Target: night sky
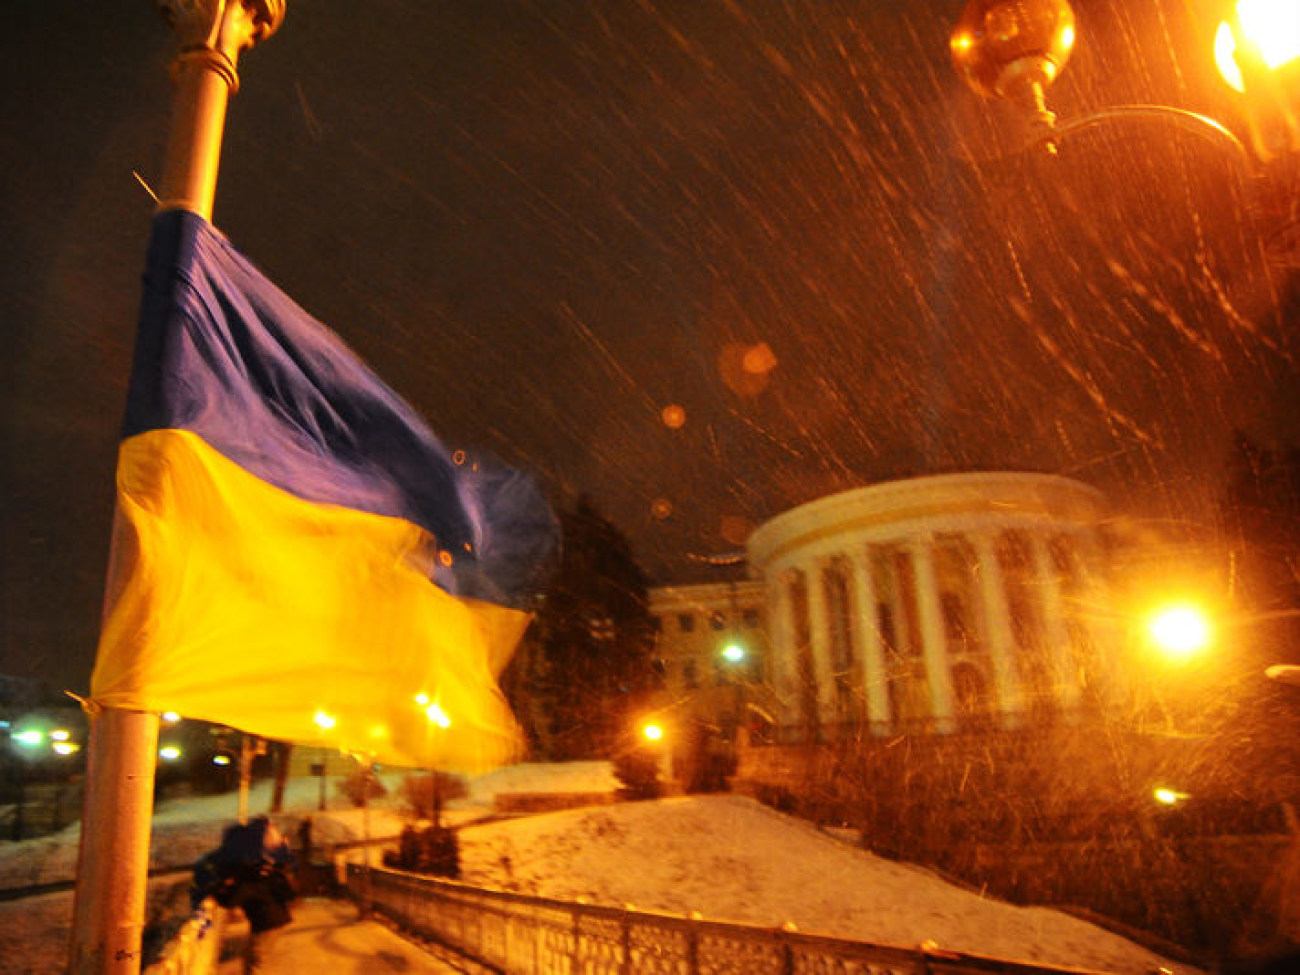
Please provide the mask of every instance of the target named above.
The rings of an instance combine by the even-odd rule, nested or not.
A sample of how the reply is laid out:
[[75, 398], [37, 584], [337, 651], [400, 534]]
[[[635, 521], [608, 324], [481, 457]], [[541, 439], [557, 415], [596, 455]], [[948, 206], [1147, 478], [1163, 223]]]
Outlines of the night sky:
[[[1233, 429], [1289, 440], [1297, 366], [1296, 325], [1277, 309], [1287, 278], [1267, 269], [1237, 160], [1224, 146], [1157, 122], [1113, 122], [1071, 137], [1056, 156], [1019, 150], [1026, 133], [1009, 109], [980, 102], [950, 69], [946, 39], [963, 3], [848, 0], [372, 0], [362, 3], [291, 0], [284, 28], [244, 58], [228, 121], [214, 223], [305, 308], [332, 326], [454, 446], [485, 447], [537, 473], [558, 503], [585, 492], [626, 534], [655, 582], [693, 579], [700, 569], [686, 556], [734, 551], [763, 519], [828, 492], [928, 472], [1007, 467], [1070, 474], [1108, 491], [1118, 511], [1154, 518], [1212, 519]], [[111, 3], [10, 4], [1, 40], [0, 222], [0, 672], [36, 676], [84, 693], [96, 639], [113, 501], [112, 476], [152, 202], [133, 174], [156, 184], [170, 115], [173, 37], [147, 0]], [[1050, 99], [1063, 119], [1121, 102], [1166, 103], [1241, 122], [1210, 62], [1210, 2], [1078, 0], [1080, 47]]]

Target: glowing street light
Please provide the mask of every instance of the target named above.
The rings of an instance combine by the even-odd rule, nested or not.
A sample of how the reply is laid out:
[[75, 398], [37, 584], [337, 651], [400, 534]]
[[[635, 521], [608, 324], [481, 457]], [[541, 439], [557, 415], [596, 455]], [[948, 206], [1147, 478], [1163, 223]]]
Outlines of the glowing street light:
[[651, 742], [659, 742], [663, 740], [665, 735], [663, 726], [655, 722], [651, 721], [645, 723], [642, 727], [642, 734], [645, 739]]
[[1247, 78], [1255, 72], [1242, 70], [1242, 62], [1258, 61], [1256, 66], [1272, 72], [1300, 58], [1300, 6], [1292, 0], [1237, 0], [1233, 19], [1221, 21], [1215, 39], [1215, 60], [1221, 75], [1230, 86], [1240, 93], [1246, 93], [1249, 87]]
[[1201, 609], [1190, 604], [1180, 604], [1161, 608], [1148, 619], [1147, 630], [1155, 645], [1168, 656], [1175, 659], [1187, 659], [1199, 653], [1209, 645], [1211, 638], [1211, 629], [1209, 621]]
[[733, 664], [737, 664], [743, 662], [746, 656], [746, 651], [744, 645], [738, 642], [734, 641], [724, 646], [721, 652], [724, 659]]

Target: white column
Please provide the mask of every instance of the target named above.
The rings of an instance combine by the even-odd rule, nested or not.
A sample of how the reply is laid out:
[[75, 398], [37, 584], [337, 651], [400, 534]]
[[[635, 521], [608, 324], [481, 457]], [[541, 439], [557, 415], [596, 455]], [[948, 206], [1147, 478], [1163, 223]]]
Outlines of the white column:
[[936, 730], [944, 733], [954, 730], [954, 705], [952, 684], [940, 598], [932, 551], [932, 537], [927, 534], [909, 545], [915, 577], [924, 661], [930, 689], [930, 697]]
[[772, 629], [769, 658], [774, 689], [783, 709], [783, 713], [779, 720], [782, 725], [797, 722], [798, 702], [796, 647], [789, 570], [781, 569], [772, 573], [768, 582], [770, 616]]
[[1105, 555], [1093, 531], [1084, 530], [1070, 536], [1074, 547], [1083, 588], [1083, 623], [1093, 644], [1094, 653], [1090, 663], [1098, 672], [1094, 677], [1100, 679], [1107, 695], [1113, 695], [1121, 689], [1115, 682], [1119, 675], [1115, 648], [1119, 645], [1116, 624], [1117, 615], [1114, 611], [1114, 594], [1110, 588]]
[[1043, 633], [1049, 658], [1052, 662], [1054, 690], [1058, 701], [1064, 709], [1071, 710], [1078, 706], [1080, 698], [1080, 686], [1075, 672], [1059, 583], [1046, 537], [1040, 533], [1033, 533], [1030, 538], [1036, 585], [1042, 611]]
[[853, 551], [850, 555], [852, 570], [857, 644], [861, 652], [863, 689], [868, 703], [868, 719], [872, 728], [884, 733], [892, 722], [892, 717], [888, 691], [886, 665], [877, 612], [877, 596], [869, 547]]
[[830, 655], [830, 624], [824, 575], [827, 562], [821, 558], [809, 562], [805, 567], [809, 614], [811, 652], [819, 718], [823, 726], [836, 720], [834, 685]]
[[1016, 647], [1006, 590], [1005, 580], [997, 554], [993, 535], [978, 533], [970, 536], [976, 553], [986, 639], [992, 664], [999, 708], [1004, 726], [1016, 727], [1025, 706], [1015, 663]]

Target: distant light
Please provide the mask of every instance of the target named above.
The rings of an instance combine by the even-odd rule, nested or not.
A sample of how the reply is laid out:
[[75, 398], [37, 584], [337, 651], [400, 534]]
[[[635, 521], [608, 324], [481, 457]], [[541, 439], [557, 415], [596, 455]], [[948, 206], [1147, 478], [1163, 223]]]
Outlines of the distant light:
[[724, 647], [722, 651], [722, 656], [731, 663], [738, 663], [744, 660], [746, 653], [745, 647], [741, 644], [733, 642]]
[[232, 762], [231, 756], [225, 753], [218, 753], [212, 757], [212, 764], [221, 767], [229, 766]]
[[1153, 790], [1153, 796], [1157, 802], [1167, 805], [1173, 805], [1184, 799], [1188, 798], [1187, 794], [1176, 791], [1168, 788], [1160, 787]]
[[1195, 606], [1183, 604], [1164, 608], [1151, 617], [1148, 626], [1149, 631], [1156, 644], [1169, 655], [1180, 658], [1190, 657], [1207, 646], [1210, 638], [1210, 627], [1204, 613]]
[[671, 429], [679, 429], [685, 425], [686, 419], [686, 413], [684, 408], [677, 404], [671, 404], [661, 409], [661, 419], [665, 426]]
[[[1260, 59], [1268, 70], [1274, 70], [1300, 57], [1300, 6], [1293, 0], [1239, 0], [1236, 9], [1243, 36], [1257, 48]], [[1221, 22], [1216, 34], [1214, 48], [1216, 64], [1225, 81], [1238, 92], [1245, 92], [1245, 83], [1236, 60], [1237, 40], [1228, 22]]]
[[318, 711], [314, 716], [314, 721], [317, 726], [323, 730], [331, 730], [336, 726], [337, 720], [334, 716], [328, 714], [322, 711]]
[[33, 746], [41, 744], [44, 739], [44, 735], [41, 731], [35, 730], [27, 730], [16, 733], [12, 736], [13, 740], [21, 744], [29, 746]]
[[80, 746], [74, 742], [66, 741], [55, 741], [51, 746], [53, 751], [60, 756], [66, 756], [71, 755], [80, 750]]
[[71, 738], [70, 734], [67, 730], [61, 729], [50, 731], [50, 737], [53, 741], [60, 742], [66, 742]]
[[421, 707], [426, 707], [430, 702], [430, 698], [428, 694], [424, 693], [420, 693], [415, 696], [415, 703]]
[[664, 735], [664, 730], [662, 726], [653, 722], [649, 722], [644, 725], [642, 731], [645, 738], [650, 741], [659, 741], [663, 739]]
[[432, 703], [426, 710], [426, 715], [431, 722], [441, 728], [446, 728], [450, 726], [451, 722], [449, 717], [437, 703]]
[[167, 745], [159, 748], [159, 758], [165, 761], [174, 761], [180, 758], [182, 754], [182, 750], [178, 747], [173, 745]]
[[173, 724], [177, 723], [181, 720], [181, 716], [177, 712], [171, 711], [162, 712], [161, 719], [164, 723]]

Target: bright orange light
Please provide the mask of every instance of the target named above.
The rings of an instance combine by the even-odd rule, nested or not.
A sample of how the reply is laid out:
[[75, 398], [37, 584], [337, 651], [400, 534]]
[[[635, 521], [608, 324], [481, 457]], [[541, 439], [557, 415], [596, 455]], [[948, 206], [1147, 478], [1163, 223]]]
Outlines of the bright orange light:
[[[1293, 0], [1238, 0], [1236, 10], [1243, 37], [1257, 47], [1260, 58], [1270, 71], [1300, 57], [1300, 5]], [[1245, 92], [1245, 83], [1235, 59], [1237, 41], [1229, 24], [1224, 22], [1219, 25], [1215, 40], [1215, 59], [1220, 72], [1226, 82], [1239, 92]]]
[[446, 728], [450, 726], [451, 722], [449, 717], [437, 703], [432, 703], [426, 710], [426, 715], [431, 722], [441, 728]]
[[1162, 804], [1169, 805], [1173, 805], [1184, 799], [1188, 798], [1187, 794], [1163, 787], [1160, 787], [1153, 790], [1153, 796], [1156, 801]]
[[313, 720], [317, 726], [323, 730], [329, 730], [335, 727], [337, 722], [336, 718], [322, 711], [317, 711]]
[[655, 742], [662, 740], [664, 736], [664, 730], [662, 726], [651, 721], [643, 726], [642, 733], [647, 740]]
[[415, 696], [415, 703], [421, 707], [425, 707], [429, 705], [430, 699], [429, 695], [425, 693], [420, 693]]
[[1157, 612], [1149, 621], [1148, 630], [1156, 645], [1171, 656], [1183, 658], [1193, 655], [1206, 647], [1210, 639], [1210, 626], [1203, 612], [1194, 606], [1184, 604], [1168, 607]]

